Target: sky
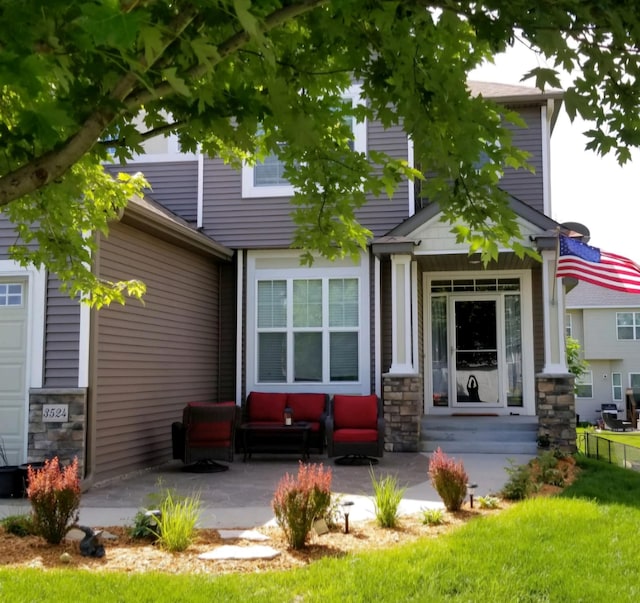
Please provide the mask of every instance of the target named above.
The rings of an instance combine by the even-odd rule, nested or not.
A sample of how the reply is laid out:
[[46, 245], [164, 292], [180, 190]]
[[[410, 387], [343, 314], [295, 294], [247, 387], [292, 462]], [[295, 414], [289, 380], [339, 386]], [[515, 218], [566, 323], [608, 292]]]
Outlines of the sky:
[[[551, 163], [551, 192], [552, 218], [559, 222], [578, 222], [587, 226], [591, 235], [590, 244], [608, 252], [620, 254], [640, 263], [640, 151], [635, 150], [632, 161], [620, 167], [613, 155], [602, 157], [591, 151], [585, 150], [586, 138], [581, 133], [589, 128], [588, 122], [576, 120], [571, 123], [563, 107], [551, 137], [550, 159]], [[545, 65], [545, 61], [518, 43], [511, 51], [496, 57], [494, 65], [486, 65], [470, 74], [470, 79], [533, 86], [533, 80], [520, 81], [523, 74], [533, 67]]]

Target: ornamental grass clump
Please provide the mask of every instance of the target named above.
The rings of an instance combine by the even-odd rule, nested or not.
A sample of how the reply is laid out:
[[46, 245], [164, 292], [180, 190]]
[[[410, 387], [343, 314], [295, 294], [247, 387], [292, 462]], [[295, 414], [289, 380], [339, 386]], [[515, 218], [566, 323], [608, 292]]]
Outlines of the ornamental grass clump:
[[331, 469], [325, 469], [322, 464], [305, 464], [300, 462], [297, 478], [287, 473], [278, 484], [272, 503], [277, 523], [284, 532], [290, 547], [294, 549], [300, 549], [304, 547], [315, 520], [325, 517], [331, 504], [331, 486], [332, 476]]
[[34, 532], [45, 539], [49, 544], [59, 544], [66, 534], [70, 526], [78, 520], [81, 494], [77, 457], [68, 466], [61, 468], [57, 456], [52, 459], [45, 461], [44, 466], [38, 470], [28, 466], [28, 484], [27, 492], [32, 508], [32, 520]]
[[447, 510], [451, 512], [460, 510], [467, 493], [468, 476], [464, 468], [462, 461], [457, 462], [453, 459], [449, 457], [438, 448], [431, 457], [429, 464], [429, 476], [432, 484], [441, 498]]
[[193, 542], [197, 523], [199, 519], [201, 503], [199, 494], [183, 497], [176, 496], [171, 490], [167, 490], [160, 506], [159, 513], [155, 518], [156, 527], [149, 530], [155, 535], [160, 546], [169, 552], [180, 552], [186, 550]]
[[406, 488], [399, 486], [396, 477], [388, 475], [377, 479], [372, 469], [370, 469], [370, 473], [374, 494], [374, 508], [376, 520], [379, 526], [383, 528], [395, 528], [398, 523], [399, 506], [406, 490]]

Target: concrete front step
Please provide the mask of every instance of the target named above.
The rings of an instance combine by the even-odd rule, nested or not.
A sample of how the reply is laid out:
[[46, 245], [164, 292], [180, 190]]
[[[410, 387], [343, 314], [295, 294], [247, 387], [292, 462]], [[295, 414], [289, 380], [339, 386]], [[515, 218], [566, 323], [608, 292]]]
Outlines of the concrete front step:
[[422, 421], [420, 450], [424, 452], [433, 452], [439, 447], [446, 453], [483, 453], [526, 454], [535, 455], [537, 451], [536, 439], [538, 422], [537, 417], [509, 416], [488, 417], [484, 416], [425, 416]]
[[470, 441], [466, 442], [456, 441], [443, 441], [431, 440], [431, 441], [420, 441], [420, 452], [430, 453], [439, 448], [444, 452], [451, 455], [465, 453], [488, 454], [503, 454], [526, 455], [535, 456], [538, 451], [536, 442], [508, 442]]

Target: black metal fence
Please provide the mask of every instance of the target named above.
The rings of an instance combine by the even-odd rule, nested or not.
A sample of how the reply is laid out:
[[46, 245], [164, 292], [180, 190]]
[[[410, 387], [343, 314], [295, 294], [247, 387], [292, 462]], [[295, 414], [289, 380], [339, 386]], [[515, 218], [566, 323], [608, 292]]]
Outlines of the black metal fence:
[[[592, 433], [586, 432], [578, 435], [577, 444], [578, 449], [584, 454], [589, 457], [598, 459], [630, 469], [640, 471], [640, 448], [612, 441]], [[640, 436], [638, 442], [640, 445]]]

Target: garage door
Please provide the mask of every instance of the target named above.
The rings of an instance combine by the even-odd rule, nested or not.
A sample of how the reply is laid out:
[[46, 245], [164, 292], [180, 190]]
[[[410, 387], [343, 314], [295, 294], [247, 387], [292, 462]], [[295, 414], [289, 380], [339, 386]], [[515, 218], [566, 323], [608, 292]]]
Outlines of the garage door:
[[27, 400], [26, 382], [27, 366], [27, 280], [0, 278], [0, 427], [0, 434], [3, 438], [9, 464], [19, 464], [22, 460], [26, 436], [25, 432]]

